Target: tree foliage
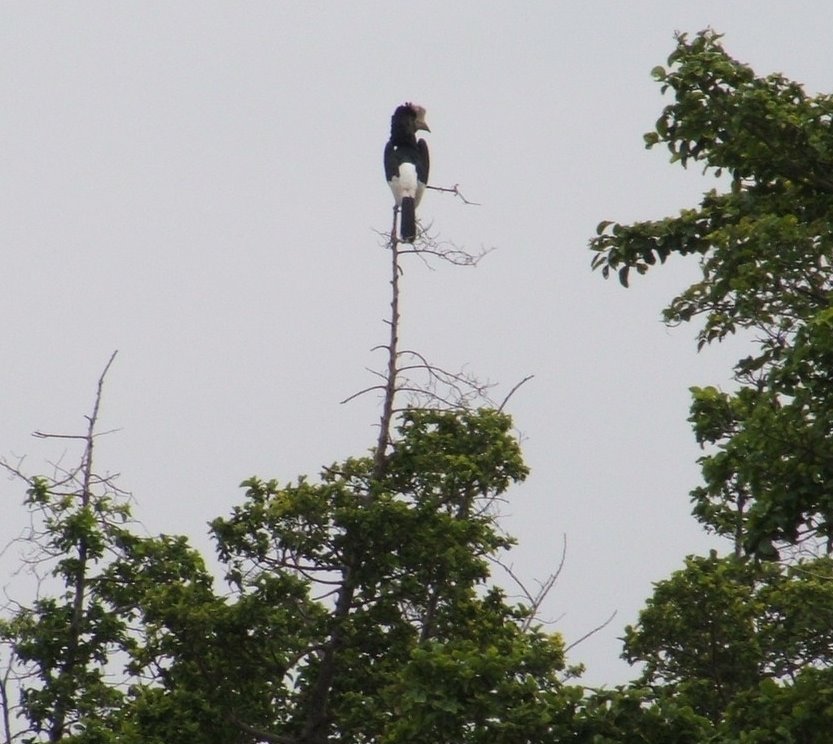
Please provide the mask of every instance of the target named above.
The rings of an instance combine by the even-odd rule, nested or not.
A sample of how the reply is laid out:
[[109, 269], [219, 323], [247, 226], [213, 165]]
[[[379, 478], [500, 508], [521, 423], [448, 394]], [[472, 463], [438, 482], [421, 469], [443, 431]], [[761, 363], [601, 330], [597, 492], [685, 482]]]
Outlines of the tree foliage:
[[642, 716], [655, 716], [668, 706], [691, 711], [700, 722], [698, 741], [741, 742], [828, 742], [833, 723], [830, 699], [832, 638], [828, 630], [833, 591], [829, 554], [833, 545], [833, 454], [832, 341], [833, 185], [833, 96], [808, 94], [802, 86], [777, 73], [762, 77], [724, 51], [719, 34], [707, 30], [691, 37], [681, 33], [667, 66], [654, 68], [653, 76], [672, 99], [645, 138], [646, 147], [667, 146], [672, 164], [700, 166], [725, 188], [707, 190], [699, 204], [670, 217], [630, 224], [602, 221], [591, 244], [594, 268], [628, 286], [632, 273], [642, 274], [676, 255], [698, 260], [701, 278], [674, 298], [663, 312], [669, 325], [696, 322], [698, 350], [743, 330], [753, 350], [734, 365], [734, 387], [728, 393], [713, 386], [693, 387], [690, 423], [705, 453], [700, 460], [703, 482], [691, 492], [694, 516], [709, 530], [732, 540], [731, 556], [688, 557], [684, 568], [658, 584], [636, 624], [626, 629], [624, 657], [642, 667], [642, 675], [624, 697], [614, 697], [607, 710], [618, 710], [641, 689], [648, 691], [639, 707]]
[[794, 544], [813, 537], [829, 541], [833, 532], [833, 447], [830, 385], [833, 239], [828, 228], [833, 220], [833, 96], [807, 94], [800, 85], [778, 74], [760, 77], [724, 52], [718, 35], [708, 30], [691, 39], [681, 34], [667, 68], [656, 68], [653, 75], [674, 98], [646, 137], [646, 146], [667, 145], [673, 163], [701, 165], [705, 171], [728, 179], [727, 191], [708, 190], [698, 207], [681, 211], [678, 216], [627, 225], [604, 221], [590, 247], [597, 253], [592, 263], [607, 276], [613, 270], [626, 285], [631, 268], [640, 273], [676, 254], [697, 256], [703, 277], [672, 300], [665, 310], [665, 321], [674, 324], [700, 319], [699, 346], [719, 341], [741, 329], [749, 329], [756, 338], [756, 351], [738, 361], [734, 372], [740, 388], [726, 395], [711, 388], [695, 389], [691, 417], [699, 441], [713, 450], [702, 459], [704, 486], [694, 491], [695, 513], [710, 529], [735, 537], [741, 528], [745, 550], [775, 558], [778, 543]]

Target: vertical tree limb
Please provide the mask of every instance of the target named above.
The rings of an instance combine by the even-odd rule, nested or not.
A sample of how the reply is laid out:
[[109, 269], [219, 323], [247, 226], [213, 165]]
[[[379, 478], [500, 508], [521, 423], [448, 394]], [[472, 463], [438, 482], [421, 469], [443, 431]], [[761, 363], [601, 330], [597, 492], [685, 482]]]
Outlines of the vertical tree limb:
[[387, 449], [391, 439], [391, 428], [395, 395], [397, 386], [397, 375], [398, 347], [399, 339], [398, 334], [400, 317], [399, 310], [399, 279], [400, 275], [399, 260], [399, 243], [396, 237], [396, 210], [394, 210], [394, 219], [389, 246], [391, 254], [391, 312], [389, 322], [389, 339], [386, 347], [388, 352], [386, 376], [384, 387], [384, 397], [378, 437], [374, 455], [374, 479], [378, 481], [383, 475], [386, 457]]
[[[56, 683], [58, 691], [54, 713], [48, 736], [50, 742], [59, 742], [64, 738], [69, 698], [71, 694], [65, 688], [71, 687], [71, 682], [79, 662], [78, 653], [84, 622], [85, 601], [87, 590], [87, 573], [89, 557], [89, 546], [87, 536], [82, 532], [78, 538], [77, 549], [78, 561], [71, 587], [72, 595], [72, 611], [70, 620], [67, 646], [64, 659], [61, 665]], [[105, 377], [118, 352], [114, 351], [99, 378], [92, 412], [88, 419], [81, 473], [82, 481], [79, 495], [82, 509], [88, 508], [91, 500], [91, 483], [93, 476], [93, 456], [95, 433]]]

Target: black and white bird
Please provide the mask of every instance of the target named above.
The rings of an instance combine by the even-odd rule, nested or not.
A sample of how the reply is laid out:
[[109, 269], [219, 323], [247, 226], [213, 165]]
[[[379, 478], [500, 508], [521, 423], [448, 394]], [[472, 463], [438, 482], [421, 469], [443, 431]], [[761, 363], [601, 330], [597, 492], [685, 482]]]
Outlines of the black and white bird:
[[415, 210], [420, 201], [428, 181], [429, 169], [429, 154], [427, 144], [423, 139], [417, 140], [416, 134], [418, 130], [430, 131], [425, 119], [425, 108], [411, 103], [406, 103], [397, 108], [391, 118], [391, 135], [384, 151], [384, 161], [385, 175], [401, 213], [401, 237], [404, 242], [412, 243], [416, 236], [416, 225]]

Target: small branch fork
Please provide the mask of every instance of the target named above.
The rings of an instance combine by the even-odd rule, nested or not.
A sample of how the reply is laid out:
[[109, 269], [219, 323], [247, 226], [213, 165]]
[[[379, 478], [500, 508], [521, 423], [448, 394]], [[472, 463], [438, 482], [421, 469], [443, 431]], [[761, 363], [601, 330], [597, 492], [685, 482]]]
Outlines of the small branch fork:
[[476, 267], [482, 259], [494, 249], [482, 247], [478, 252], [474, 253], [448, 240], [442, 240], [436, 235], [431, 232], [432, 225], [424, 227], [420, 226], [417, 243], [408, 247], [400, 249], [400, 254], [416, 254], [429, 269], [434, 269], [428, 259], [433, 257], [456, 266], [471, 267]]
[[[567, 539], [565, 534], [562, 539], [562, 551], [560, 559], [555, 571], [542, 581], [537, 581], [538, 587], [535, 591], [530, 590], [527, 586], [516, 574], [511, 566], [504, 563], [497, 559], [491, 559], [503, 569], [519, 589], [523, 598], [528, 604], [528, 615], [520, 627], [525, 631], [529, 630], [534, 622], [539, 622], [545, 624], [551, 624], [558, 621], [552, 620], [540, 620], [540, 614], [541, 608], [545, 600], [555, 585], [562, 572], [566, 561]], [[566, 646], [564, 650], [566, 653], [609, 625], [617, 615], [617, 610], [614, 610], [605, 620]]]
[[545, 621], [540, 619], [541, 606], [555, 585], [560, 576], [566, 561], [567, 541], [566, 534], [562, 538], [562, 552], [556, 569], [544, 581], [537, 581], [539, 587], [534, 592], [528, 588], [524, 581], [517, 576], [512, 567], [495, 558], [493, 562], [503, 569], [521, 592], [523, 598], [528, 604], [528, 611], [527, 616], [521, 626], [523, 631], [529, 630], [534, 622], [539, 622], [550, 625], [554, 620]]
[[[404, 393], [412, 396], [412, 404], [427, 408], [440, 406], [455, 409], [468, 408], [475, 400], [481, 400], [490, 406], [494, 406], [487, 392], [494, 385], [481, 382], [474, 377], [462, 371], [453, 373], [430, 362], [419, 353], [411, 350], [403, 350], [398, 353], [396, 364], [397, 381], [393, 395]], [[379, 384], [366, 387], [342, 400], [342, 405], [370, 392], [385, 392], [388, 387], [386, 374], [368, 368], [369, 372], [383, 380]], [[407, 372], [424, 374], [425, 380], [420, 382], [404, 377]], [[376, 346], [372, 351], [389, 348], [386, 346]], [[413, 359], [412, 363], [401, 363], [404, 358]], [[392, 413], [403, 409], [394, 407]]]
[[[448, 241], [442, 242], [435, 236], [430, 235], [430, 226], [419, 230], [418, 239], [422, 245], [408, 249], [399, 250], [399, 254], [410, 253], [415, 253], [421, 256], [432, 255], [456, 265], [474, 266], [483, 257], [493, 249], [482, 249], [478, 254], [472, 254]], [[450, 193], [459, 198], [464, 204], [474, 206], [481, 206], [481, 204], [467, 199], [461, 191], [457, 183], [450, 187], [427, 185], [425, 188], [445, 193]], [[392, 226], [389, 234], [385, 236], [387, 247], [393, 248], [399, 245], [401, 241], [397, 237], [399, 207], [394, 204]]]

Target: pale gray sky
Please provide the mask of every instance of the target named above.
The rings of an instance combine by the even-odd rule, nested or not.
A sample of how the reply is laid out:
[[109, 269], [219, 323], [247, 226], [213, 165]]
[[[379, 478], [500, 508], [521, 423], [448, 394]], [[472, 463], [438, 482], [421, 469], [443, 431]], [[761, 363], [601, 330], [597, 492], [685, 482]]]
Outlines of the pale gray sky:
[[[571, 660], [588, 664], [587, 683], [617, 683], [630, 677], [617, 640], [657, 581], [679, 566], [684, 556], [713, 546], [689, 515], [688, 491], [698, 483], [697, 451], [687, 423], [689, 385], [723, 382], [734, 355], [729, 351], [695, 353], [692, 329], [666, 330], [659, 322], [660, 308], [696, 271], [678, 261], [624, 289], [590, 272], [587, 242], [599, 220], [658, 218], [690, 204], [712, 183], [668, 165], [665, 152], [643, 150], [642, 138], [665, 104], [648, 72], [673, 50], [673, 31], [724, 31], [727, 50], [762, 73], [780, 70], [816, 91], [833, 91], [830, 40], [833, 5], [817, 2], [365, 2], [201, 2], [6, 2], [0, 5], [0, 239], [3, 290], [0, 294], [0, 454], [28, 456], [26, 467], [37, 472], [62, 451], [30, 438], [31, 431], [81, 432], [98, 375], [114, 348], [121, 352], [108, 380], [101, 425], [122, 431], [100, 441], [99, 468], [121, 473], [120, 484], [136, 496], [135, 514], [152, 531], [186, 533], [207, 550], [206, 523], [240, 500], [239, 481], [253, 474], [285, 481], [372, 446], [377, 403], [370, 396], [343, 407], [337, 401], [373, 382], [365, 367], [380, 365], [388, 297], [387, 256], [373, 231], [389, 225], [391, 201], [380, 160], [394, 106], [411, 99], [428, 108], [433, 184], [460, 185], [477, 208], [431, 191], [419, 210], [441, 236], [472, 248], [497, 248], [476, 270], [406, 266], [403, 341], [445, 367], [461, 367], [502, 385], [498, 398], [526, 374], [536, 375], [511, 401], [533, 476], [509, 495], [506, 525], [521, 541], [513, 556], [515, 571], [530, 578], [547, 574], [558, 559], [562, 533], [569, 538], [567, 565], [544, 610], [570, 643], [617, 609], [616, 621], [575, 650]], [[25, 522], [20, 484], [1, 481], [0, 542], [15, 536]]]

